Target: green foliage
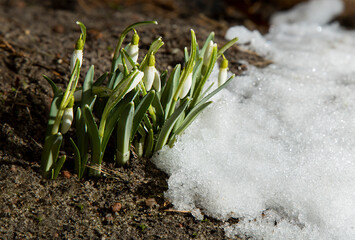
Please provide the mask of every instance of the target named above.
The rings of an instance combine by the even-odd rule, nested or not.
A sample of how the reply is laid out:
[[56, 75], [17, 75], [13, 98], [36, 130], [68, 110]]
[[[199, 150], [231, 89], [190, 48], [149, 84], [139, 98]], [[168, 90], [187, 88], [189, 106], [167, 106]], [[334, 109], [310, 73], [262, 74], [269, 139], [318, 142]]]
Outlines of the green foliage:
[[[160, 75], [155, 67], [154, 55], [164, 44], [161, 37], [153, 41], [141, 62], [137, 61], [139, 53], [137, 27], [146, 24], [156, 24], [155, 20], [132, 24], [126, 28], [121, 35], [115, 49], [110, 69], [94, 81], [94, 65], [88, 70], [81, 88], [77, 89], [82, 61], [76, 60], [67, 88], [63, 92], [49, 77], [44, 76], [53, 89], [54, 95], [49, 116], [44, 148], [42, 155], [41, 166], [42, 172], [45, 177], [55, 179], [63, 165], [67, 155], [59, 156], [65, 133], [60, 131], [60, 126], [63, 121], [65, 109], [75, 107], [75, 139], [69, 138], [74, 154], [75, 171], [80, 179], [86, 175], [99, 176], [104, 154], [109, 141], [113, 138], [116, 145], [116, 165], [123, 166], [130, 158], [131, 146], [135, 146], [136, 155], [150, 157], [166, 145], [172, 147], [177, 137], [183, 133], [203, 110], [211, 104], [209, 100], [229, 83], [233, 79], [234, 75], [223, 84], [214, 88], [214, 83], [206, 84], [219, 57], [238, 40], [233, 39], [218, 50], [217, 44], [213, 44], [214, 33], [210, 34], [200, 49], [194, 31], [191, 29], [191, 45], [189, 50], [185, 48], [185, 57], [183, 67], [179, 64], [170, 72], [165, 71]], [[79, 22], [82, 32], [79, 38], [80, 43], [85, 45], [86, 31], [85, 25]], [[127, 46], [122, 47], [125, 38], [132, 30], [134, 34], [133, 39]], [[75, 106], [71, 103], [75, 97]], [[150, 80], [150, 84], [145, 83]]]

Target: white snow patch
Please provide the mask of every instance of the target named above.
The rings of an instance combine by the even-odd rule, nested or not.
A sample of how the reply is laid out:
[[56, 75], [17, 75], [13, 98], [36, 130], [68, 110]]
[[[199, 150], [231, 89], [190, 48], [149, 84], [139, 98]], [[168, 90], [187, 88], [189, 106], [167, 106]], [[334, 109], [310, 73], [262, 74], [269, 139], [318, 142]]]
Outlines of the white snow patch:
[[280, 24], [290, 24], [295, 23], [310, 24], [308, 23], [314, 24], [318, 24], [323, 25], [327, 23], [342, 12], [344, 7], [342, 1], [336, 0], [315, 0], [303, 2], [298, 5], [292, 9], [288, 11], [277, 13], [271, 18], [271, 23], [275, 25]]
[[[249, 71], [245, 76], [237, 77], [229, 86], [213, 99], [214, 103], [201, 114], [179, 139], [173, 149], [166, 147], [154, 156], [153, 160], [158, 166], [169, 174], [169, 189], [166, 194], [178, 210], [193, 210], [195, 216], [201, 219], [199, 209], [205, 214], [224, 220], [231, 217], [240, 218], [239, 224], [226, 224], [224, 229], [228, 237], [243, 236], [255, 239], [337, 239], [344, 240], [355, 239], [355, 60], [355, 32], [342, 30], [337, 24], [325, 25], [323, 19], [329, 20], [334, 12], [328, 10], [329, 5], [320, 4], [316, 14], [324, 12], [325, 16], [312, 20], [311, 24], [296, 23], [290, 24], [278, 22], [265, 37], [255, 32], [251, 32], [242, 27], [231, 28], [227, 34], [227, 38], [240, 37], [244, 43], [250, 41], [250, 47], [272, 60], [275, 63], [262, 70], [249, 65]], [[307, 12], [317, 2], [326, 2], [335, 6], [341, 6], [340, 1], [315, 1], [308, 2]]]

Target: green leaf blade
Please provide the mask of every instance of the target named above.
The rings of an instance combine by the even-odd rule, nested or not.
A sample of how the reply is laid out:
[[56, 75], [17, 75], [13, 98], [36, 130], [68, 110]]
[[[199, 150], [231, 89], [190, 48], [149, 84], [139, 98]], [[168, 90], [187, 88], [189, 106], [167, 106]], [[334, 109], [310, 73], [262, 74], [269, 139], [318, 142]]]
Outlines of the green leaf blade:
[[123, 112], [117, 124], [117, 136], [116, 157], [116, 163], [118, 166], [122, 166], [126, 164], [130, 157], [131, 134], [132, 130], [134, 115], [134, 103], [130, 102]]
[[163, 127], [158, 137], [157, 142], [155, 148], [155, 152], [161, 149], [167, 142], [170, 134], [176, 122], [179, 118], [180, 116], [187, 107], [189, 103], [189, 99], [187, 99], [175, 112], [169, 117], [163, 126]]
[[132, 131], [132, 138], [133, 138], [137, 131], [139, 126], [142, 121], [143, 118], [152, 102], [155, 96], [155, 90], [151, 91], [145, 96], [143, 98], [135, 110], [134, 118], [133, 122]]
[[83, 109], [83, 113], [86, 125], [87, 125], [89, 135], [91, 144], [92, 146], [92, 160], [91, 164], [96, 164], [100, 165], [101, 163], [101, 141], [96, 123], [95, 123], [93, 115], [89, 106], [85, 105]]

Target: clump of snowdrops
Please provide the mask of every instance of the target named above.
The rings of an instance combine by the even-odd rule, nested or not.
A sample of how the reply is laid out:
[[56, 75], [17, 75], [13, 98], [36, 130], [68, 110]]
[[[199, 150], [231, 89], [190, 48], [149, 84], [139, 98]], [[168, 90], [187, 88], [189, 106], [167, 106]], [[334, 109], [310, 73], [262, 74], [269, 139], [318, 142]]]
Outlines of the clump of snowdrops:
[[[66, 159], [66, 155], [59, 156], [62, 144], [64, 140], [63, 136], [72, 126], [75, 131], [75, 139], [70, 138], [75, 160], [75, 171], [80, 179], [85, 175], [94, 176], [99, 176], [106, 147], [110, 139], [114, 139], [116, 151], [115, 160], [118, 166], [124, 165], [130, 158], [132, 148], [139, 157], [143, 156], [150, 157], [165, 145], [172, 147], [177, 136], [181, 134], [206, 107], [211, 104], [210, 98], [226, 86], [233, 79], [234, 75], [227, 79], [228, 62], [223, 55], [224, 51], [234, 44], [238, 39], [233, 39], [219, 49], [214, 41], [214, 33], [210, 34], [201, 48], [196, 41], [195, 33], [191, 29], [191, 44], [190, 51], [184, 48], [185, 60], [182, 67], [179, 63], [170, 73], [166, 71], [159, 73], [156, 67], [155, 54], [164, 44], [161, 37], [153, 41], [142, 61], [138, 63], [139, 49], [139, 36], [136, 30], [138, 26], [149, 24], [158, 24], [154, 21], [137, 22], [129, 26], [122, 32], [114, 52], [110, 70], [94, 80], [94, 65], [88, 70], [81, 88], [77, 88], [81, 68], [86, 37], [86, 28], [81, 22], [77, 22], [81, 29], [81, 34], [77, 41], [72, 57], [70, 67], [71, 75], [67, 88], [62, 91], [49, 77], [44, 76], [53, 89], [54, 97], [51, 106], [41, 162], [41, 169], [44, 177], [56, 179]], [[205, 86], [217, 59], [222, 56], [222, 60], [218, 80], [218, 87], [211, 91], [212, 87], [215, 83]], [[125, 38], [129, 32], [133, 32], [132, 38], [128, 46], [122, 47]]]

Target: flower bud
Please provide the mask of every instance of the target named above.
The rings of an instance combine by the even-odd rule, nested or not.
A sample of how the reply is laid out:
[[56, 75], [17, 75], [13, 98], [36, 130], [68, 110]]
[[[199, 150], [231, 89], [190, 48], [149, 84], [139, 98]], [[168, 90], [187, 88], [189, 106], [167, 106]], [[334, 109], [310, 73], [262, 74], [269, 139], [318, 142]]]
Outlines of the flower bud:
[[79, 62], [79, 68], [81, 67], [83, 58], [83, 50], [79, 50], [75, 49], [72, 55], [72, 57], [70, 63], [70, 70], [72, 73], [75, 66], [76, 61], [78, 58]]
[[153, 54], [152, 54], [149, 56], [148, 65], [144, 70], [144, 76], [143, 80], [146, 91], [149, 91], [151, 88], [155, 79], [155, 74], [156, 70], [155, 65], [155, 58]]
[[209, 63], [211, 56], [213, 50], [214, 44], [212, 40], [209, 41], [211, 42], [209, 42], [204, 54], [203, 61], [203, 65], [207, 66]]
[[67, 133], [70, 128], [74, 117], [73, 114], [73, 108], [71, 107], [72, 108], [67, 108], [64, 110], [63, 119], [62, 117], [61, 133], [63, 134]]
[[228, 62], [228, 61], [223, 55], [223, 58], [219, 72], [218, 77], [218, 86], [220, 86], [226, 82], [227, 78]]
[[186, 79], [182, 89], [180, 93], [180, 97], [181, 99], [185, 97], [188, 93], [191, 87], [192, 83], [192, 73], [193, 72], [189, 73]]
[[64, 134], [70, 129], [74, 117], [73, 112], [74, 99], [73, 95], [70, 99], [68, 104], [64, 111], [63, 118], [62, 117], [61, 133]]
[[[132, 38], [131, 42], [128, 47], [127, 51], [128, 55], [132, 58], [132, 60], [136, 63], [138, 59], [139, 49], [138, 45], [139, 41], [139, 37], [136, 31], [134, 31], [134, 34]], [[126, 62], [128, 62], [127, 60]]]

